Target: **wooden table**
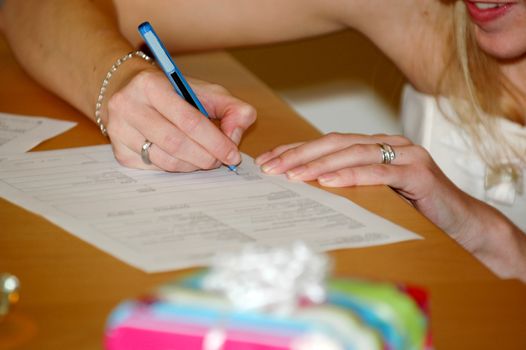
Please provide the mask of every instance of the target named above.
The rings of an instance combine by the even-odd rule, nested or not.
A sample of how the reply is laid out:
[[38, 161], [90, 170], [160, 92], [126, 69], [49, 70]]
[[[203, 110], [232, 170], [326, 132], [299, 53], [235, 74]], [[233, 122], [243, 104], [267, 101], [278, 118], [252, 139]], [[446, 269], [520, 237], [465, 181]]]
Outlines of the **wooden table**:
[[[105, 320], [111, 309], [121, 300], [138, 295], [161, 283], [177, 276], [180, 272], [147, 274], [131, 267], [87, 244], [40, 217], [0, 199], [0, 271], [14, 273], [21, 281], [21, 301], [0, 325], [0, 348], [41, 349], [100, 349]], [[422, 285], [431, 293], [431, 327], [437, 349], [526, 349], [526, 286], [516, 281], [498, 279], [453, 241], [387, 187], [377, 186], [334, 190], [339, 194], [380, 215], [422, 235], [426, 239], [370, 248], [333, 251], [336, 274]], [[243, 151], [253, 156], [278, 144], [313, 138], [320, 135], [315, 129], [299, 117], [266, 86], [227, 54], [221, 52], [178, 58], [183, 70], [189, 75], [220, 83], [241, 98], [256, 106], [260, 118], [240, 146]], [[94, 124], [82, 116], [78, 111], [40, 87], [22, 71], [7, 48], [4, 41], [0, 39], [0, 112], [40, 115], [79, 122], [77, 127], [38, 146], [37, 151], [106, 143]]]

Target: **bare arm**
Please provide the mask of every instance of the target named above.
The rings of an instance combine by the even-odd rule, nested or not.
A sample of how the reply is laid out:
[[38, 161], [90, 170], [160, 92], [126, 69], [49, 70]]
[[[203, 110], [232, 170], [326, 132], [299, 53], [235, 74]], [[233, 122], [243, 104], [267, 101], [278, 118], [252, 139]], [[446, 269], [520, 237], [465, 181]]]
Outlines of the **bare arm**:
[[[68, 0], [8, 0], [5, 5], [6, 19], [6, 35], [25, 68], [40, 82], [87, 114], [91, 116], [97, 89], [104, 72], [114, 59], [138, 44], [137, 25], [145, 20], [150, 20], [171, 50], [187, 51], [277, 42], [318, 35], [350, 27], [361, 31], [387, 54], [420, 90], [430, 93], [440, 71], [441, 47], [427, 47], [423, 50], [422, 45], [441, 45], [431, 37], [437, 35], [438, 27], [434, 22], [444, 6], [437, 0], [264, 0], [256, 2], [244, 0], [169, 0], [114, 0], [116, 15], [109, 1]], [[84, 75], [87, 70], [94, 72], [87, 81]], [[36, 71], [37, 65], [52, 68]], [[124, 36], [119, 35], [115, 15], [118, 20], [120, 30]], [[82, 86], [82, 91], [76, 91], [78, 86]], [[34, 40], [25, 40], [28, 36]]]
[[[176, 94], [160, 70], [139, 59], [132, 59], [122, 65], [112, 78], [106, 97], [102, 117], [108, 131], [117, 160], [125, 166], [173, 171], [189, 171], [214, 168], [224, 164], [236, 164], [241, 160], [237, 147], [244, 132], [255, 121], [255, 112], [251, 107], [233, 97], [226, 91], [202, 82], [190, 81], [212, 118], [220, 120], [220, 129]], [[83, 112], [93, 120], [96, 100], [104, 77], [116, 59], [132, 51], [134, 46], [119, 32], [111, 1], [102, 0], [8, 0], [4, 6], [5, 30], [8, 41], [20, 63], [33, 78]], [[148, 140], [154, 144], [149, 150], [151, 164], [143, 163], [140, 156], [141, 147]]]
[[[258, 157], [256, 161], [266, 173], [275, 175], [285, 173], [290, 179], [306, 181], [317, 180], [321, 185], [329, 187], [338, 187], [385, 184], [389, 186], [411, 202], [418, 210], [499, 276], [505, 278], [517, 278], [526, 283], [526, 234], [495, 208], [464, 193], [446, 177], [425, 149], [400, 136], [344, 134], [332, 133], [310, 142], [297, 144], [282, 145]], [[383, 165], [378, 145], [385, 142], [393, 146], [396, 156], [392, 163]]]
[[[134, 0], [115, 0], [121, 31], [132, 43], [137, 44], [139, 40], [135, 34], [137, 24], [147, 19], [153, 23], [167, 41], [167, 46], [173, 51], [187, 51], [275, 43], [323, 34], [351, 27], [361, 32], [373, 41], [400, 69], [417, 88], [423, 92], [432, 93], [435, 83], [438, 79], [442, 70], [444, 49], [443, 30], [447, 25], [446, 5], [437, 0], [264, 0], [258, 2], [247, 0], [152, 0], [148, 1]], [[337, 55], [337, 52], [327, 52], [328, 55]]]
[[[96, 98], [104, 75], [115, 60], [133, 49], [131, 44], [119, 34], [116, 22], [112, 15], [111, 6], [97, 6], [90, 0], [7, 0], [4, 6], [5, 34], [12, 49], [21, 64], [37, 81], [69, 102], [88, 116], [93, 116]], [[112, 81], [112, 85], [118, 83]]]
[[476, 199], [469, 197], [469, 208], [466, 212], [463, 224], [452, 236], [456, 240], [499, 276], [505, 278], [517, 278], [526, 283], [526, 233], [522, 231], [505, 216], [496, 209]]
[[339, 1], [331, 0], [264, 0], [260, 1], [240, 0], [171, 0], [167, 1], [159, 0], [144, 1], [138, 0], [114, 0], [121, 30], [130, 41], [137, 45], [139, 39], [134, 34], [138, 23], [148, 20], [154, 25], [161, 36], [166, 39], [165, 43], [169, 49], [180, 51], [197, 50], [272, 43], [318, 35], [346, 28], [346, 24], [333, 14]]

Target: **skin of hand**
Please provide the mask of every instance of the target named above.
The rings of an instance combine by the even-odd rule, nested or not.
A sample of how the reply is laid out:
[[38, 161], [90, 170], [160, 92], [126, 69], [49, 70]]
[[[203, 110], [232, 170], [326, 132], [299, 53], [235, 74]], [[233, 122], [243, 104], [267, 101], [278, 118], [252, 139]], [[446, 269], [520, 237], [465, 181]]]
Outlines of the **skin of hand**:
[[[110, 136], [115, 156], [120, 163], [128, 167], [159, 169], [169, 171], [189, 171], [218, 167], [221, 163], [232, 165], [239, 163], [240, 155], [237, 148], [244, 131], [254, 122], [256, 114], [253, 108], [233, 97], [224, 89], [216, 85], [189, 80], [213, 120], [218, 120], [219, 128], [176, 94], [172, 87], [159, 69], [138, 58], [133, 58], [123, 64], [113, 75], [105, 95], [101, 116]], [[111, 2], [102, 0], [93, 1], [81, 0], [7, 0], [2, 9], [6, 37], [15, 55], [28, 73], [40, 83], [76, 107], [93, 120], [98, 93], [105, 75], [116, 60], [135, 49], [119, 32]], [[152, 165], [148, 166], [143, 163], [140, 155], [141, 147], [147, 139], [153, 143], [149, 150]]]
[[[135, 75], [110, 97], [108, 104], [106, 122], [108, 132], [116, 158], [122, 165], [135, 168], [156, 169], [174, 172], [187, 172], [203, 169], [217, 168], [222, 164], [234, 165], [240, 163], [240, 155], [237, 147], [245, 131], [256, 119], [256, 112], [254, 108], [231, 95], [227, 90], [220, 86], [189, 78], [190, 83], [212, 119], [207, 118], [177, 94], [161, 71], [152, 67]], [[140, 158], [141, 147], [146, 139], [153, 143], [149, 150], [151, 165], [144, 164]], [[219, 121], [219, 128], [212, 122], [213, 118]]]
[[[425, 149], [402, 136], [349, 134], [331, 133], [311, 142], [282, 145], [256, 158], [256, 162], [266, 174], [286, 174], [289, 179], [307, 181], [317, 180], [322, 186], [337, 187], [368, 185], [388, 185], [409, 201], [430, 220], [453, 237], [458, 242], [501, 277], [518, 277], [526, 282], [526, 236], [503, 215], [492, 207], [466, 194], [453, 184], [439, 168]], [[380, 143], [386, 143], [392, 146], [397, 156], [391, 164], [382, 164]]]
[[[102, 79], [115, 60], [133, 49], [133, 40], [137, 40], [136, 25], [147, 17], [153, 22], [170, 50], [194, 50], [275, 42], [322, 34], [350, 27], [364, 34], [395, 63], [419, 91], [434, 94], [447, 57], [443, 29], [448, 27], [445, 2], [434, 0], [404, 0], [387, 2], [380, 0], [292, 0], [288, 1], [268, 0], [264, 6], [253, 6], [250, 2], [232, 1], [228, 3], [206, 0], [185, 1], [91, 0], [6, 0], [3, 10], [6, 36], [21, 64], [33, 78], [89, 116], [93, 116], [95, 103]], [[262, 155], [258, 160], [270, 173], [289, 172], [290, 177], [303, 178], [309, 174], [326, 186], [338, 186], [377, 183], [390, 185], [413, 202], [424, 213], [487, 264], [495, 266], [495, 272], [503, 265], [513, 275], [525, 276], [525, 236], [497, 211], [459, 191], [442, 173], [424, 150], [401, 139], [398, 144], [389, 137], [378, 135], [370, 139], [335, 148], [332, 142], [322, 143], [326, 150], [314, 158], [318, 150], [306, 149], [311, 156], [292, 164], [289, 149], [293, 154], [304, 149], [301, 145], [283, 146], [269, 155]], [[136, 62], [119, 69], [119, 76], [112, 79], [111, 88], [119, 92], [107, 95], [110, 112], [103, 117], [114, 141], [118, 158], [124, 163], [141, 162], [137, 152], [146, 137], [158, 140], [163, 136], [132, 132], [148, 119], [134, 115], [126, 118], [124, 105], [120, 114], [113, 114], [126, 99], [141, 91], [140, 84], [130, 82], [147, 75], [132, 71]], [[477, 37], [479, 44], [486, 39], [492, 39], [483, 46], [490, 54], [501, 50], [493, 44], [503, 43], [520, 49], [523, 42], [508, 36], [507, 28], [515, 28], [522, 35], [521, 16], [510, 16], [507, 21], [500, 21], [499, 32], [483, 31], [488, 37]], [[235, 140], [230, 131], [235, 129], [229, 121], [237, 118], [222, 118], [212, 107], [214, 99], [206, 96], [206, 88], [196, 87], [196, 91], [210, 114], [221, 119], [221, 129]], [[386, 142], [395, 146], [397, 158], [392, 166], [379, 165], [380, 153], [376, 142]], [[513, 81], [522, 75], [524, 60], [522, 55], [515, 60], [503, 62], [506, 75]], [[159, 166], [183, 165], [188, 169], [198, 165], [179, 158], [163, 163], [161, 149], [152, 146], [151, 156]], [[297, 168], [319, 159], [328, 159], [334, 168], [325, 168], [316, 175], [309, 165], [302, 175]], [[359, 153], [352, 158], [355, 165], [337, 157], [332, 160], [330, 156], [358, 144]], [[284, 164], [276, 164], [271, 171], [270, 160], [282, 154], [286, 157]], [[169, 114], [166, 121], [178, 126], [179, 114]], [[198, 164], [209, 167], [213, 160], [201, 159]], [[328, 135], [329, 139], [345, 139], [337, 135]], [[520, 14], [523, 8], [514, 5], [514, 11]], [[154, 114], [160, 112], [154, 109], [142, 112]], [[216, 159], [227, 152], [211, 154]], [[167, 11], [168, 4], [179, 11]], [[483, 232], [482, 236], [463, 232]], [[467, 215], [462, 224], [460, 213]], [[165, 104], [157, 102], [155, 106], [159, 108]], [[178, 111], [187, 111], [179, 104]], [[502, 251], [510, 254], [507, 260]], [[207, 23], [199, 27], [194, 23]]]

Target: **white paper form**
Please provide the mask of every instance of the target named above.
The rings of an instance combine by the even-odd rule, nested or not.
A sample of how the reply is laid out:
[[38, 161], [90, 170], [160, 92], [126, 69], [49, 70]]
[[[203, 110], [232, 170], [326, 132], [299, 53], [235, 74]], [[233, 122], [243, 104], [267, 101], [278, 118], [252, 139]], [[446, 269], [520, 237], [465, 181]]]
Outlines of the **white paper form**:
[[0, 113], [0, 154], [22, 153], [27, 151], [44, 141], [60, 134], [75, 126], [75, 122], [64, 121], [41, 117], [34, 117]]
[[285, 178], [262, 175], [249, 156], [244, 155], [238, 176], [223, 167], [217, 170], [180, 174], [123, 168], [115, 160], [109, 145], [53, 151], [38, 152], [0, 157], [0, 196], [44, 217], [78, 237], [133, 266], [148, 272], [156, 272], [206, 264], [214, 253], [226, 249], [234, 249], [247, 243], [280, 244], [302, 239], [314, 247], [325, 250], [348, 247], [361, 247], [422, 238], [369, 212], [346, 199], [302, 183], [289, 182]]

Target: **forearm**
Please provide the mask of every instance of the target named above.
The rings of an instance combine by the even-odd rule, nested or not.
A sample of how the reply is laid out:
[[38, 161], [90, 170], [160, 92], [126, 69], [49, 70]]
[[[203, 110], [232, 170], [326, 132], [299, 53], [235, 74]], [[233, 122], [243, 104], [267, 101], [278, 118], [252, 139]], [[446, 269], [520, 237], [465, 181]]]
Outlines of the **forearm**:
[[526, 234], [523, 232], [507, 218], [497, 210], [482, 202], [476, 201], [472, 206], [472, 215], [471, 220], [466, 221], [469, 227], [470, 233], [467, 237], [471, 237], [468, 242], [464, 242], [465, 247], [501, 277], [506, 278], [517, 278], [526, 283]]
[[111, 10], [97, 5], [92, 1], [82, 0], [7, 0], [4, 5], [5, 34], [14, 53], [22, 66], [33, 78], [89, 116], [94, 116], [95, 103], [102, 80], [115, 59], [131, 50], [131, 46], [119, 33], [116, 22], [112, 17]]
[[[173, 52], [202, 50], [272, 43], [319, 35], [346, 28], [339, 15], [342, 11], [342, 0], [266, 0], [262, 1], [230, 0], [226, 1], [208, 0], [151, 0], [147, 1], [137, 0], [114, 0], [118, 15], [121, 31], [132, 43], [137, 44], [139, 40], [135, 34], [137, 25], [147, 18], [155, 27], [157, 32], [163, 39], [164, 44]], [[345, 0], [346, 6], [357, 7], [358, 0]]]

